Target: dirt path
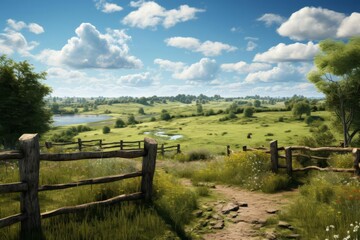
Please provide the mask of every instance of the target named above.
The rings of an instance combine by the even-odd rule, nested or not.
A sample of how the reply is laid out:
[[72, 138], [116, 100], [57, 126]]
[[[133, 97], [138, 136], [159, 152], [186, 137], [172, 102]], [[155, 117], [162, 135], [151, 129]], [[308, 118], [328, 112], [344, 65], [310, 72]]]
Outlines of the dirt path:
[[229, 213], [225, 218], [223, 229], [218, 229], [211, 233], [203, 235], [204, 239], [228, 240], [233, 239], [239, 240], [244, 239], [248, 240], [251, 239], [272, 239], [272, 233], [268, 233], [268, 237], [262, 237], [256, 229], [258, 229], [264, 224], [267, 219], [281, 210], [284, 205], [289, 202], [289, 197], [294, 196], [295, 192], [285, 192], [273, 194], [268, 194], [248, 191], [237, 187], [232, 187], [220, 185], [216, 185], [216, 188], [212, 189], [213, 194], [220, 200], [210, 203], [205, 204], [212, 204], [215, 212], [221, 213], [225, 206], [234, 203], [240, 205], [239, 209]]

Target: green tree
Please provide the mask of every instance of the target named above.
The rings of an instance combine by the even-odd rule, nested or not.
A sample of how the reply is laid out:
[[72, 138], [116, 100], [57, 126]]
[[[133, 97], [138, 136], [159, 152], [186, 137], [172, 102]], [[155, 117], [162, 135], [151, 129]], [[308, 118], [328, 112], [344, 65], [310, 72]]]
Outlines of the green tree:
[[102, 130], [103, 132], [103, 134], [107, 134], [110, 133], [110, 127], [106, 126], [104, 126]]
[[129, 125], [133, 125], [138, 123], [136, 120], [134, 115], [132, 113], [128, 118], [128, 123]]
[[139, 114], [144, 115], [145, 115], [145, 112], [143, 108], [141, 106], [138, 111]]
[[161, 117], [160, 115], [161, 120], [165, 120], [166, 121], [170, 120], [171, 118], [170, 114], [166, 111], [168, 110], [163, 109], [161, 113]]
[[115, 123], [115, 126], [113, 127], [118, 128], [122, 128], [126, 127], [126, 125], [124, 121], [120, 118], [118, 118]]
[[51, 89], [40, 82], [40, 80], [44, 80], [46, 76], [45, 72], [36, 73], [33, 66], [26, 61], [22, 62], [16, 62], [3, 55], [0, 58], [0, 145], [2, 145], [6, 148], [14, 148], [17, 140], [23, 133], [33, 133], [35, 132], [41, 134], [49, 130], [52, 120], [52, 116], [50, 110], [46, 108], [46, 104], [43, 98], [51, 92]]
[[252, 107], [246, 107], [244, 110], [244, 116], [249, 118], [253, 116], [254, 112], [254, 108]]
[[255, 100], [254, 102], [254, 106], [257, 108], [261, 107], [261, 101], [259, 100]]
[[305, 114], [308, 116], [310, 116], [311, 112], [311, 108], [309, 103], [306, 101], [299, 101], [294, 104], [292, 108], [292, 112], [294, 116], [300, 118], [298, 119], [302, 119], [302, 115]]
[[316, 56], [314, 61], [317, 69], [309, 73], [308, 78], [319, 90], [325, 94], [327, 107], [335, 112], [338, 121], [342, 127], [344, 146], [349, 146], [353, 138], [360, 130], [360, 37], [351, 38], [347, 43], [341, 41], [327, 40], [320, 42], [321, 53]]
[[197, 114], [199, 115], [203, 114], [203, 108], [201, 103], [200, 103], [198, 104], [197, 105]]

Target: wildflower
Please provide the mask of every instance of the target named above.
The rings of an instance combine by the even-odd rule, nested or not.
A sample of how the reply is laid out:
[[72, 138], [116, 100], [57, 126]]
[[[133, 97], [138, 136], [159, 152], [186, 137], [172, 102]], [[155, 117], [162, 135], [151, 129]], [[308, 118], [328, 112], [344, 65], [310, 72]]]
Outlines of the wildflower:
[[339, 235], [333, 235], [334, 240], [335, 239], [339, 239]]

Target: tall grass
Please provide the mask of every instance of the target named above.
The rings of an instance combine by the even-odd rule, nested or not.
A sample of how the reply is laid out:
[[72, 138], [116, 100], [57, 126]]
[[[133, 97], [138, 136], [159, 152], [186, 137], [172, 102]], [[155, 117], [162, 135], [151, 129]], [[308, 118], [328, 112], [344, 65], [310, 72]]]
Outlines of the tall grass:
[[[317, 173], [307, 184], [300, 188], [300, 196], [291, 204], [289, 208], [282, 217], [291, 223], [304, 239], [345, 239], [349, 234], [352, 226], [360, 221], [360, 185], [358, 181], [352, 179], [348, 176], [331, 173]], [[347, 239], [360, 239], [360, 232], [352, 232], [352, 237]]]

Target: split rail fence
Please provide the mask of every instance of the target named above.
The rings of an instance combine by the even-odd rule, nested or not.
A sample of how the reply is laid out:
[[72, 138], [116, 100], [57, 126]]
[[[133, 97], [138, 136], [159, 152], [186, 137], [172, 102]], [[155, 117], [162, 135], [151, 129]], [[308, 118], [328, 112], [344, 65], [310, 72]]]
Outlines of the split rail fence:
[[[62, 154], [48, 154], [40, 153], [39, 140], [38, 134], [24, 134], [19, 138], [20, 151], [0, 152], [0, 161], [6, 161], [12, 159], [19, 160], [20, 180], [19, 182], [0, 184], [0, 194], [20, 192], [20, 213], [0, 219], [0, 228], [21, 222], [20, 231], [20, 235], [21, 239], [42, 239], [41, 220], [58, 215], [77, 212], [95, 206], [102, 206], [109, 205], [123, 201], [127, 201], [143, 199], [148, 202], [152, 201], [153, 179], [155, 169], [157, 150], [157, 144], [155, 140], [148, 138], [143, 139], [144, 148], [133, 150], [122, 150], [103, 152], [78, 152]], [[39, 186], [39, 173], [40, 161], [72, 161], [86, 159], [125, 158], [138, 158], [142, 156], [142, 170], [135, 172], [124, 174], [81, 180], [77, 182]], [[63, 189], [94, 184], [107, 183], [135, 177], [141, 177], [141, 188], [140, 192], [120, 195], [106, 200], [87, 203], [75, 206], [64, 207], [48, 212], [40, 213], [40, 208], [38, 196], [38, 191], [46, 191]]]
[[[134, 141], [125, 141], [121, 140], [118, 142], [110, 142], [106, 143], [101, 140], [103, 139], [87, 140], [83, 140], [79, 138], [76, 142], [62, 142], [64, 143], [56, 142], [45, 142], [45, 146], [48, 150], [53, 147], [62, 147], [68, 150], [77, 150], [81, 152], [85, 149], [89, 149], [90, 148], [101, 151], [101, 150], [112, 149], [116, 148], [122, 150], [134, 150], [141, 149], [144, 145], [144, 140]], [[164, 156], [166, 152], [172, 152], [176, 151], [177, 154], [181, 153], [180, 144], [175, 145], [171, 146], [167, 146], [163, 143], [158, 149], [158, 153]]]
[[[243, 151], [255, 151], [253, 150], [263, 151], [266, 153], [270, 154], [271, 160], [271, 168], [274, 173], [277, 173], [280, 168], [286, 169], [286, 172], [290, 175], [294, 172], [313, 170], [323, 171], [342, 172], [353, 173], [356, 175], [360, 176], [360, 168], [359, 164], [360, 160], [360, 148], [349, 148], [329, 147], [325, 147], [313, 148], [305, 146], [298, 146], [278, 147], [278, 143], [275, 139], [275, 141], [270, 142], [270, 148], [261, 147], [257, 148], [248, 148], [247, 146], [243, 146]], [[321, 152], [334, 153], [352, 153], [354, 157], [353, 168], [335, 168], [329, 167], [309, 166], [301, 168], [293, 168], [293, 157], [301, 156], [306, 158], [324, 161], [330, 160], [330, 157], [321, 157], [308, 154], [304, 154], [304, 152], [317, 153]], [[227, 153], [229, 156], [232, 152], [229, 145], [227, 147]], [[279, 159], [285, 159], [285, 165], [279, 164]], [[279, 151], [284, 151], [284, 155], [280, 155]]]

